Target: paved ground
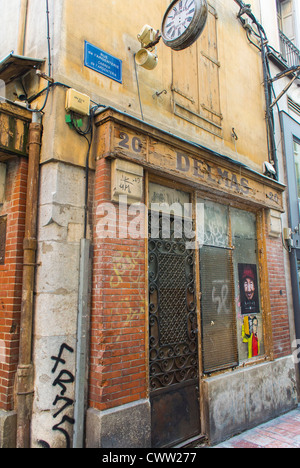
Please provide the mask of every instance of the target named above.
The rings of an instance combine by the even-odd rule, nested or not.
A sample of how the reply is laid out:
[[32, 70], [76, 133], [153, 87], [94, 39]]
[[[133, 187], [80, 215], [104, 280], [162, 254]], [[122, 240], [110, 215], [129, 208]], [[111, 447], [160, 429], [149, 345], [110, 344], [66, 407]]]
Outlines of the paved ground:
[[300, 448], [300, 405], [296, 410], [246, 432], [230, 439], [229, 440], [210, 448]]

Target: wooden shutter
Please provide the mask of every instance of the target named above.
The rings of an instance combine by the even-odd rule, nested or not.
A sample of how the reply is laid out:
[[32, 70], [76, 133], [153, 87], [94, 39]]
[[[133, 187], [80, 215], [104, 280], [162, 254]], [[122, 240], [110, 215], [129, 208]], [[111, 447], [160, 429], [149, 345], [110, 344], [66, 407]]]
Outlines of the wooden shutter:
[[172, 52], [173, 76], [173, 81], [172, 88], [175, 105], [178, 107], [177, 111], [181, 112], [185, 109], [192, 112], [199, 113], [198, 81], [198, 57], [197, 42], [183, 51], [176, 52]]
[[220, 107], [219, 74], [220, 64], [218, 59], [217, 22], [217, 14], [213, 8], [209, 5], [209, 10], [207, 23], [202, 34], [196, 43], [192, 46], [180, 52], [172, 52], [172, 64], [173, 70], [172, 89], [173, 95], [174, 113], [178, 116], [218, 136], [222, 137], [222, 116]]
[[220, 106], [219, 79], [219, 72], [220, 64], [218, 56], [217, 37], [217, 18], [215, 10], [210, 6], [207, 24], [201, 37], [199, 43], [199, 95], [200, 99], [201, 113], [211, 124], [211, 128], [215, 127], [216, 128], [221, 127], [222, 116]]
[[293, 3], [291, 0], [281, 1], [281, 13], [282, 31], [293, 43], [295, 40], [295, 30], [294, 26], [293, 9]]

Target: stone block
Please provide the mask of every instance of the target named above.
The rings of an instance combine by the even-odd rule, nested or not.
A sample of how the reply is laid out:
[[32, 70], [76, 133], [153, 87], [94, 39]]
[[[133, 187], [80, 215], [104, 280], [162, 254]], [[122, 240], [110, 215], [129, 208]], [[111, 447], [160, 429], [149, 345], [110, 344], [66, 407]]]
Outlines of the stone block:
[[70, 293], [65, 292], [59, 293], [38, 293], [36, 296], [36, 310], [40, 312], [35, 317], [35, 335], [39, 337], [46, 336], [51, 336], [76, 335], [77, 323], [78, 299], [78, 293], [77, 291]]
[[85, 192], [85, 172], [83, 168], [72, 166], [62, 163], [52, 162], [54, 163], [49, 163], [42, 166], [41, 175], [41, 186], [43, 189], [40, 194], [40, 204], [53, 204], [57, 203], [61, 205], [69, 205], [81, 208], [84, 206]]
[[80, 245], [67, 244], [60, 242], [53, 242], [52, 241], [39, 243], [38, 258], [38, 263], [41, 263], [37, 270], [36, 290], [39, 292], [63, 295], [67, 293], [71, 293], [78, 290], [78, 275], [80, 251]]
[[151, 419], [150, 404], [148, 400], [140, 400], [140, 401], [121, 406], [116, 408], [103, 411], [99, 411], [91, 408], [87, 412], [86, 443], [87, 448], [151, 448]]
[[17, 418], [17, 414], [14, 412], [7, 412], [0, 409], [0, 448], [16, 448], [16, 434]]
[[280, 237], [282, 231], [281, 220], [281, 213], [277, 211], [273, 210], [270, 210], [269, 213], [268, 217], [268, 221], [269, 235], [273, 237]]
[[297, 391], [297, 384], [295, 370], [294, 360], [291, 356], [290, 358], [283, 358], [275, 361], [272, 369], [273, 371], [273, 381], [274, 403], [275, 406], [280, 413], [284, 413], [288, 411], [292, 408], [297, 406], [298, 402]]
[[276, 414], [276, 409], [274, 405], [273, 382], [272, 364], [264, 364], [263, 365], [255, 366], [247, 369], [247, 371], [243, 372], [243, 377], [245, 381], [245, 389], [246, 387], [245, 399], [247, 403], [246, 407], [248, 423], [248, 427], [253, 427], [260, 424], [269, 419], [272, 419], [273, 415]]
[[211, 444], [215, 444], [246, 430], [257, 426], [297, 407], [296, 375], [292, 355], [272, 362], [268, 362], [251, 367], [247, 367], [231, 372], [208, 378], [202, 384], [203, 399], [205, 403], [204, 416], [205, 427]]

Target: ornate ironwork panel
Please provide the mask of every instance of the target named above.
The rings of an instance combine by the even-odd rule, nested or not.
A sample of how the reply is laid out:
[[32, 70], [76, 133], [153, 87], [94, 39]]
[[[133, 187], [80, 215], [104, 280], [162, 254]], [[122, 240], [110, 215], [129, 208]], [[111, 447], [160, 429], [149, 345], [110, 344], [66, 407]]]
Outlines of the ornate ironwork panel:
[[[150, 392], [184, 382], [197, 379], [198, 375], [198, 338], [195, 293], [194, 258], [194, 249], [190, 248], [189, 242], [193, 242], [193, 223], [190, 221], [183, 223], [184, 220], [168, 216], [165, 220], [161, 213], [158, 220], [157, 230], [153, 230], [153, 224], [149, 218], [149, 320]], [[169, 226], [165, 225], [169, 222]]]

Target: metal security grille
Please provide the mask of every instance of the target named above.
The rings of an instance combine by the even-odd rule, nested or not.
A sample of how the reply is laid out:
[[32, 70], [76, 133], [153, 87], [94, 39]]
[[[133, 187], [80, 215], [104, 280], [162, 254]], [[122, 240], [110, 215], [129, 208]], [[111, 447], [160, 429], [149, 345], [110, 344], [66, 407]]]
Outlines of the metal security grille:
[[6, 218], [0, 218], [0, 265], [4, 265], [5, 263], [5, 258], [6, 240]]
[[158, 226], [153, 230], [152, 211], [149, 215], [149, 373], [152, 435], [152, 447], [156, 448], [173, 446], [189, 438], [199, 435], [201, 430], [199, 402], [198, 341], [198, 336], [195, 293], [194, 259], [194, 251], [189, 244], [193, 239], [193, 223], [188, 221], [189, 227], [185, 222], [185, 231], [180, 234], [180, 225], [184, 220], [170, 216], [169, 221], [169, 229], [164, 226], [162, 214], [158, 218]]
[[212, 246], [203, 246], [200, 250], [200, 274], [201, 282], [202, 332], [203, 370], [206, 373], [238, 365], [238, 353], [236, 329], [236, 323], [234, 303], [233, 276], [231, 253], [230, 249]]
[[185, 342], [188, 339], [186, 323], [186, 304], [185, 281], [185, 266], [181, 256], [177, 256], [173, 254], [169, 254], [158, 252], [158, 263], [160, 267], [160, 276], [159, 280], [160, 294], [160, 301], [159, 305], [160, 309], [160, 345], [167, 345], [171, 343]]
[[[176, 224], [174, 218], [170, 218], [170, 235], [168, 239], [164, 239], [164, 230], [161, 216], [157, 238], [149, 238], [149, 299], [150, 321], [150, 390], [154, 390], [184, 381], [197, 378], [198, 370], [197, 329], [194, 269], [194, 251], [186, 248], [187, 243], [192, 240], [185, 237], [184, 232], [182, 238], [175, 239]], [[152, 222], [149, 218], [149, 227]]]

